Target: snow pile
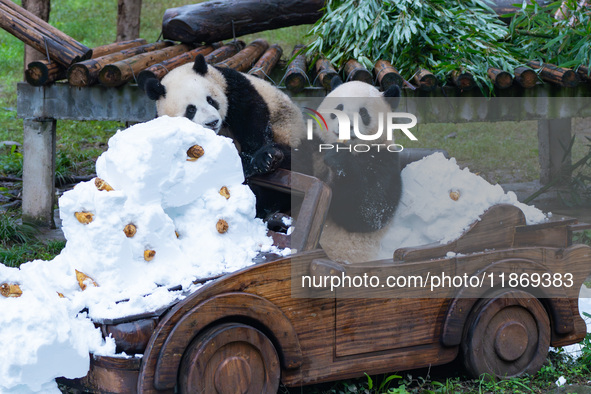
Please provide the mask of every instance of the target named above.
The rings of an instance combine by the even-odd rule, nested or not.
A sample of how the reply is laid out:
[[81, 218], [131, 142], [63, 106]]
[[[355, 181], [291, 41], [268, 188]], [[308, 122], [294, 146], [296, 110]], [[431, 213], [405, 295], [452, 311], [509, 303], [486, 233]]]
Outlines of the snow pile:
[[395, 217], [384, 238], [387, 244], [383, 244], [383, 248], [425, 245], [434, 242], [447, 243], [456, 239], [483, 213], [492, 206], [498, 204], [511, 204], [521, 209], [525, 215], [527, 224], [541, 223], [547, 220], [546, 215], [535, 207], [520, 203], [513, 192], [505, 193], [500, 185], [492, 185], [481, 177], [470, 172], [468, 168], [460, 169], [454, 158], [446, 159], [442, 153], [436, 153], [419, 161], [409, 164], [402, 172], [403, 193]]
[[0, 283], [19, 284], [21, 297], [0, 297], [0, 345], [5, 355], [0, 366], [0, 392], [58, 391], [53, 378], [61, 376], [72, 378], [86, 375], [89, 364], [89, 353], [111, 355], [116, 352], [113, 339], [104, 340], [89, 318], [112, 318], [154, 310], [182, 297], [181, 292], [169, 292], [167, 288], [181, 284], [185, 289], [194, 287], [193, 280], [235, 270], [250, 265], [258, 252], [272, 250], [272, 239], [266, 236], [266, 225], [255, 217], [255, 197], [244, 182], [240, 158], [231, 140], [182, 118], [162, 117], [117, 133], [109, 142], [109, 149], [97, 160], [97, 174], [100, 180], [81, 183], [60, 198], [60, 214], [67, 243], [62, 253], [50, 262], [36, 261], [24, 264], [18, 269], [0, 266]]
[[468, 168], [460, 169], [454, 158], [447, 159], [439, 152], [407, 165], [401, 173], [402, 179], [402, 196], [394, 218], [385, 228], [373, 233], [348, 233], [331, 222], [327, 223], [320, 242], [332, 259], [359, 262], [392, 258], [394, 250], [403, 247], [417, 246], [437, 242], [444, 244], [457, 239], [483, 213], [494, 204], [512, 204], [520, 208], [524, 213], [528, 224], [540, 223], [548, 219], [540, 209], [519, 202], [514, 192], [505, 193], [500, 185], [492, 185], [479, 176], [470, 172]]

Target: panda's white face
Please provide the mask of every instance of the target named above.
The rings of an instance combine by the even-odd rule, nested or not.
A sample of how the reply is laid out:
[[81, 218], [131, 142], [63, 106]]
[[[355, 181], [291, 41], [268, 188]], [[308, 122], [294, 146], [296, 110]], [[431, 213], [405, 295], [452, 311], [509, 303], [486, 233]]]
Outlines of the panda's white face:
[[159, 98], [156, 103], [158, 115], [183, 116], [194, 122], [219, 133], [227, 112], [227, 98], [224, 92], [224, 79], [219, 77], [219, 72], [211, 67], [205, 75], [198, 74], [192, 68], [192, 64], [187, 64], [173, 70], [164, 77], [161, 82], [165, 89], [165, 95]]
[[[357, 132], [364, 135], [374, 135], [379, 128], [379, 121], [380, 114], [384, 114], [391, 111], [391, 107], [378, 89], [371, 85], [357, 81], [353, 81], [342, 84], [329, 93], [319, 106], [317, 110], [323, 115], [328, 127], [328, 130], [316, 128], [316, 133], [321, 140], [326, 143], [346, 142], [339, 140], [339, 123], [336, 115], [326, 113], [335, 110], [344, 112], [350, 120], [351, 137], [355, 139], [355, 134], [354, 127], [358, 127]], [[374, 143], [380, 143], [385, 141], [375, 139]], [[384, 139], [386, 133], [383, 133]]]

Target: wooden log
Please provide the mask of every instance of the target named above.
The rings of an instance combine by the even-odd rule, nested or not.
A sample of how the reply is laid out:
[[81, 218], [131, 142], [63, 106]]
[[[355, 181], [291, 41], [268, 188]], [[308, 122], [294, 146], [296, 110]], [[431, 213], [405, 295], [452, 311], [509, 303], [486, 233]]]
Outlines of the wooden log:
[[229, 68], [243, 72], [250, 69], [267, 49], [269, 45], [267, 41], [263, 39], [256, 39], [235, 55], [215, 65], [218, 67]]
[[245, 42], [238, 40], [229, 43], [215, 50], [204, 58], [207, 64], [216, 64], [224, 60], [233, 56], [245, 47]]
[[383, 92], [392, 86], [395, 85], [402, 87], [404, 80], [400, 75], [397, 69], [391, 65], [391, 63], [385, 60], [378, 60], [375, 65], [373, 70], [377, 81]]
[[421, 69], [414, 75], [414, 80], [417, 86], [423, 91], [430, 92], [434, 91], [437, 87], [438, 83], [437, 79], [434, 74], [429, 71], [425, 69]]
[[48, 54], [50, 58], [65, 66], [81, 59], [83, 55], [70, 47], [65, 46], [40, 32], [36, 29], [29, 26], [21, 20], [13, 17], [0, 8], [0, 26], [19, 39], [39, 52]]
[[208, 43], [262, 31], [303, 24], [311, 24], [317, 21], [322, 15], [321, 10], [324, 6], [324, 0], [214, 0], [165, 10], [163, 19], [162, 30], [164, 38], [188, 43], [203, 42]]
[[489, 77], [496, 87], [500, 89], [504, 89], [508, 88], [512, 85], [513, 79], [510, 73], [496, 68], [492, 67], [488, 69], [487, 73]]
[[531, 88], [537, 84], [538, 78], [536, 72], [531, 69], [527, 67], [522, 66], [518, 67], [514, 70], [515, 80], [521, 87], [526, 88]]
[[49, 24], [40, 18], [9, 0], [0, 0], [0, 26], [28, 45], [43, 53], [48, 53], [52, 59], [65, 66], [70, 64], [75, 61], [89, 59], [93, 51]]
[[331, 82], [333, 78], [338, 77], [338, 73], [332, 65], [329, 60], [323, 58], [319, 58], [315, 65], [315, 71], [319, 82], [327, 91], [331, 90]]
[[181, 54], [191, 50], [193, 48], [186, 44], [179, 44], [173, 46], [136, 55], [132, 57], [104, 66], [99, 74], [99, 80], [103, 85], [113, 87], [120, 86], [133, 79], [145, 68], [162, 61]]
[[[34, 86], [42, 86], [67, 77], [67, 69], [55, 62], [46, 60], [42, 60], [29, 63], [25, 75], [27, 82]], [[146, 44], [145, 39], [138, 39], [106, 45], [93, 48], [93, 58], [99, 57], [126, 49]]]
[[591, 80], [591, 77], [589, 71], [589, 67], [585, 66], [579, 66], [577, 70], [579, 77], [588, 81]]
[[96, 58], [100, 57], [121, 51], [127, 49], [136, 47], [147, 44], [146, 40], [142, 38], [118, 42], [97, 47], [92, 49], [93, 51], [92, 58]]
[[268, 48], [253, 67], [248, 73], [261, 79], [270, 78], [269, 75], [280, 59], [282, 55], [283, 51], [281, 47], [277, 43]]
[[42, 86], [55, 81], [66, 78], [67, 76], [66, 68], [56, 62], [45, 60], [40, 60], [29, 63], [27, 70], [25, 70], [25, 77], [28, 83], [34, 86]]
[[305, 54], [305, 45], [296, 45], [293, 50], [292, 55], [293, 60], [289, 64], [284, 78], [287, 89], [294, 93], [298, 93], [303, 90], [308, 80], [306, 73], [307, 67], [307, 62]]
[[346, 81], [359, 81], [367, 83], [373, 85], [373, 78], [371, 73], [361, 64], [353, 59], [351, 59], [345, 63], [344, 68], [344, 76]]
[[452, 83], [462, 91], [467, 91], [473, 89], [476, 85], [474, 78], [470, 73], [458, 70], [454, 70], [451, 74]]
[[526, 64], [531, 67], [535, 69], [540, 69], [539, 74], [542, 80], [548, 82], [564, 87], [576, 87], [580, 81], [578, 75], [573, 70], [565, 68], [558, 67], [554, 65], [550, 64], [543, 64], [537, 61], [530, 61]]
[[160, 41], [158, 42], [127, 49], [119, 52], [74, 64], [68, 69], [67, 74], [68, 80], [71, 85], [79, 87], [88, 86], [97, 82], [100, 70], [106, 65], [112, 63], [143, 53], [160, 49], [172, 45], [172, 42], [168, 41]]
[[150, 66], [139, 73], [137, 80], [138, 85], [143, 89], [146, 81], [151, 78], [162, 79], [167, 73], [176, 68], [187, 63], [193, 62], [196, 56], [202, 54], [200, 55], [206, 56], [214, 50], [214, 45], [206, 45], [181, 54]]

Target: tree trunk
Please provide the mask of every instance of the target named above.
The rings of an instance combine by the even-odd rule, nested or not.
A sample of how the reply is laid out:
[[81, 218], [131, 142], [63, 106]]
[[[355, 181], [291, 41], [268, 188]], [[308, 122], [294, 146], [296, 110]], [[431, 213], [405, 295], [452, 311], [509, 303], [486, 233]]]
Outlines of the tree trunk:
[[131, 40], [139, 37], [140, 27], [140, 20], [142, 0], [118, 0], [117, 36], [116, 39], [117, 42], [122, 41]]
[[[50, 0], [22, 0], [22, 4], [23, 8], [29, 11], [38, 17], [47, 22], [49, 20], [50, 10]], [[34, 61], [42, 60], [47, 58], [47, 54], [42, 53], [31, 47], [25, 44], [24, 63], [24, 67], [25, 73], [28, 64]]]

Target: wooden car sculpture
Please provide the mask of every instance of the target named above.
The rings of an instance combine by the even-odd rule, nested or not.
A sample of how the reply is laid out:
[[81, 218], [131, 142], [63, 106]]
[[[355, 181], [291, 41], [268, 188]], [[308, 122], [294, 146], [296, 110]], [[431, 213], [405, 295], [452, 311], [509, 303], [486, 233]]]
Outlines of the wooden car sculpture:
[[[591, 272], [591, 247], [572, 244], [571, 233], [586, 226], [567, 217], [537, 225], [526, 225], [523, 213], [516, 206], [494, 205], [458, 239], [451, 243], [395, 250], [393, 259], [351, 264], [331, 261], [318, 245], [331, 194], [327, 185], [312, 177], [281, 170], [256, 182], [260, 185], [303, 196], [292, 235], [273, 233], [276, 244], [289, 244], [298, 252], [288, 257], [265, 256], [255, 265], [211, 280], [179, 302], [154, 313], [98, 322], [105, 336], [113, 335], [119, 351], [142, 356], [127, 358], [92, 356], [89, 374], [81, 379], [61, 381], [67, 385], [96, 392], [183, 393], [276, 393], [280, 382], [289, 387], [448, 363], [461, 356], [469, 372], [476, 376], [486, 373], [500, 378], [536, 372], [545, 360], [550, 346], [561, 346], [580, 342], [586, 334], [586, 326], [578, 311], [578, 294], [583, 281]], [[383, 288], [367, 295], [321, 287], [296, 295], [301, 286], [298, 279], [305, 275], [321, 278], [327, 275], [358, 275], [388, 272], [424, 273], [442, 272], [458, 274], [464, 273], [494, 281], [495, 286], [471, 287], [452, 287], [431, 292], [405, 292], [406, 297], [393, 297]], [[543, 286], [530, 280], [536, 276], [552, 281], [553, 286]]]

